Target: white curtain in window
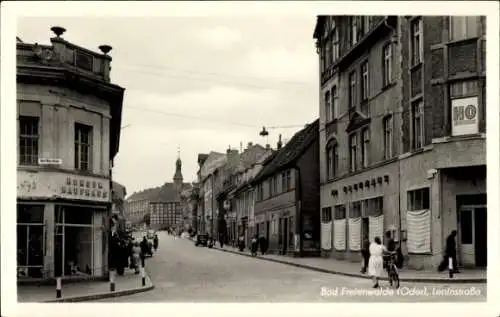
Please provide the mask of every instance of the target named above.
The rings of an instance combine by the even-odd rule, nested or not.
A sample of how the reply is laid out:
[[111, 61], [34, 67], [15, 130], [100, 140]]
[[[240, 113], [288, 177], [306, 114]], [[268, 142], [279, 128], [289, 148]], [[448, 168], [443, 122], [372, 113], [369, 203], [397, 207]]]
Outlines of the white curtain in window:
[[323, 223], [321, 225], [321, 248], [325, 250], [331, 250], [332, 246], [332, 222], [330, 221], [331, 222]]
[[361, 248], [361, 218], [357, 217], [359, 218], [350, 218], [349, 221], [349, 246], [350, 250], [355, 251], [359, 251]]
[[346, 248], [346, 219], [338, 219], [333, 221], [334, 231], [334, 246], [336, 250], [345, 250]]
[[369, 236], [370, 242], [373, 242], [375, 237], [379, 237], [383, 242], [384, 225], [384, 221], [383, 223], [384, 218], [383, 213], [382, 215], [376, 216], [369, 216]]
[[407, 247], [409, 253], [426, 253], [431, 251], [431, 223], [430, 210], [421, 210], [417, 211], [407, 211]]

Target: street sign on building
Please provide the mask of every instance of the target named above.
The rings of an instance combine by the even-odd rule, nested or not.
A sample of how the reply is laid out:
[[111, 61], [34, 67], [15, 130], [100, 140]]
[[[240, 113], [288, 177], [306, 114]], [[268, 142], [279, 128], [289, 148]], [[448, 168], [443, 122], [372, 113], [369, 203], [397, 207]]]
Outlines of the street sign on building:
[[38, 160], [38, 164], [41, 165], [61, 165], [62, 163], [62, 159], [56, 158], [39, 158]]

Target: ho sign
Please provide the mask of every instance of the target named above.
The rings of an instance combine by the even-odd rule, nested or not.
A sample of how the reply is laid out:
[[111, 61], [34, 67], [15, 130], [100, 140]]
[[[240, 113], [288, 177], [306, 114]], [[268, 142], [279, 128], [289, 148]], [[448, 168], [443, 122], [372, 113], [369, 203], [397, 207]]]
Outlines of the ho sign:
[[467, 98], [456, 99], [452, 100], [452, 135], [456, 136], [461, 135], [473, 134], [478, 133], [478, 97], [471, 97]]

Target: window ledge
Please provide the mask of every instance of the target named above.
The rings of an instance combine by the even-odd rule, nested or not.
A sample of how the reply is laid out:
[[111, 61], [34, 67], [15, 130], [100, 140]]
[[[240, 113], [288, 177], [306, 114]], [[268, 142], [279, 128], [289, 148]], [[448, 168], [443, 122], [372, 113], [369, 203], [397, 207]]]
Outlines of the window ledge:
[[479, 36], [475, 36], [477, 37], [466, 38], [454, 40], [450, 40], [446, 42], [445, 41], [445, 45], [450, 46], [455, 46], [469, 42], [474, 42], [479, 40], [480, 38]]
[[383, 86], [381, 90], [384, 91], [386, 91], [396, 86], [396, 83], [395, 82], [391, 82]]
[[416, 69], [422, 66], [423, 64], [423, 62], [421, 61], [419, 62], [414, 65], [410, 67], [410, 72], [412, 72]]

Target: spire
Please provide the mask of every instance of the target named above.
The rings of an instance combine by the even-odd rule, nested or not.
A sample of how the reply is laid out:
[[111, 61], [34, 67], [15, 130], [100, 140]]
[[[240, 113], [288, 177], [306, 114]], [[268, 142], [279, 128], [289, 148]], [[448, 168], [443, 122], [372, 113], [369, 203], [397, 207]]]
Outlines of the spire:
[[173, 178], [174, 183], [178, 186], [182, 186], [183, 181], [182, 170], [182, 162], [180, 156], [180, 147], [177, 148], [177, 152], [176, 169], [175, 174]]

